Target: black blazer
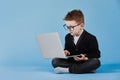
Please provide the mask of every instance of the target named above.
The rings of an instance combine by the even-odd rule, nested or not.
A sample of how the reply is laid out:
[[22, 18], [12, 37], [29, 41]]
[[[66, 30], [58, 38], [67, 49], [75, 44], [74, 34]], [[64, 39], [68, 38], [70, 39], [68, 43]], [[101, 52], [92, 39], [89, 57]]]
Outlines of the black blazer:
[[80, 54], [87, 54], [85, 55], [89, 58], [100, 58], [100, 50], [99, 49], [97, 40], [95, 36], [91, 34], [84, 30], [79, 39], [78, 40], [77, 44], [75, 46], [74, 41], [74, 40], [73, 36], [69, 33], [65, 36], [65, 49], [63, 50], [68, 50], [70, 53], [72, 55], [77, 54], [75, 55]]

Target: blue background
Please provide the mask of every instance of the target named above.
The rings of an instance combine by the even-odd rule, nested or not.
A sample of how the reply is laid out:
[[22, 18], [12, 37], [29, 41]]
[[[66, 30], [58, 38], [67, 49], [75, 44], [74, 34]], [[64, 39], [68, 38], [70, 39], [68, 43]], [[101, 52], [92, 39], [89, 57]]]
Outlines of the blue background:
[[83, 11], [85, 18], [85, 29], [96, 36], [98, 40], [99, 44], [99, 47], [101, 51], [101, 58], [102, 64], [119, 64], [120, 62], [120, 57], [119, 59], [120, 53], [120, 48], [119, 50], [120, 40], [119, 30], [120, 28], [120, 0], [0, 0], [0, 66], [35, 66], [45, 62], [50, 63], [51, 60], [46, 60], [42, 58], [37, 42], [36, 38], [36, 34], [48, 33], [53, 32], [58, 32], [60, 36], [63, 45], [64, 43], [64, 37], [67, 33], [62, 26], [64, 23], [63, 19], [67, 12], [72, 10], [75, 9], [80, 9]]

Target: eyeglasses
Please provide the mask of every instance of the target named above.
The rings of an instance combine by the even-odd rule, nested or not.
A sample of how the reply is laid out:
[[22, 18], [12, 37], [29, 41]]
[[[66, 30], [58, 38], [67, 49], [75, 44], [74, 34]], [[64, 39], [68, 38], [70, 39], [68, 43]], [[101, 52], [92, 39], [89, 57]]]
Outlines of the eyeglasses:
[[65, 30], [69, 30], [67, 29], [71, 30], [75, 30], [73, 29], [79, 25], [81, 24], [78, 24], [74, 26], [67, 26], [65, 23], [63, 26]]

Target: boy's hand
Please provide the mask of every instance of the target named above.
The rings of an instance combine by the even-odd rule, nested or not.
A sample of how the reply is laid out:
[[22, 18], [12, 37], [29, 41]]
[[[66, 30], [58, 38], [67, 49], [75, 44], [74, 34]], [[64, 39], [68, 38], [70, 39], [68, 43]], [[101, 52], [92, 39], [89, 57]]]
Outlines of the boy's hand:
[[64, 50], [64, 54], [67, 56], [71, 54], [70, 53], [68, 50]]
[[84, 61], [89, 59], [88, 58], [87, 56], [86, 58], [84, 54], [80, 54], [81, 57], [75, 56], [73, 57], [75, 61], [79, 61], [84, 60]]

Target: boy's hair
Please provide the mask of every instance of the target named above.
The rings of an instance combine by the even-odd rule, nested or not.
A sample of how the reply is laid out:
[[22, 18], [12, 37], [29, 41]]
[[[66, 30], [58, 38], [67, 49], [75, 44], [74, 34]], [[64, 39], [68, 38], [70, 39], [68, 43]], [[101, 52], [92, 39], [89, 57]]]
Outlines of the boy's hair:
[[68, 21], [72, 21], [73, 20], [77, 22], [78, 23], [84, 23], [84, 16], [81, 10], [75, 10], [77, 9], [73, 10], [67, 13], [67, 14], [64, 19], [64, 20]]

